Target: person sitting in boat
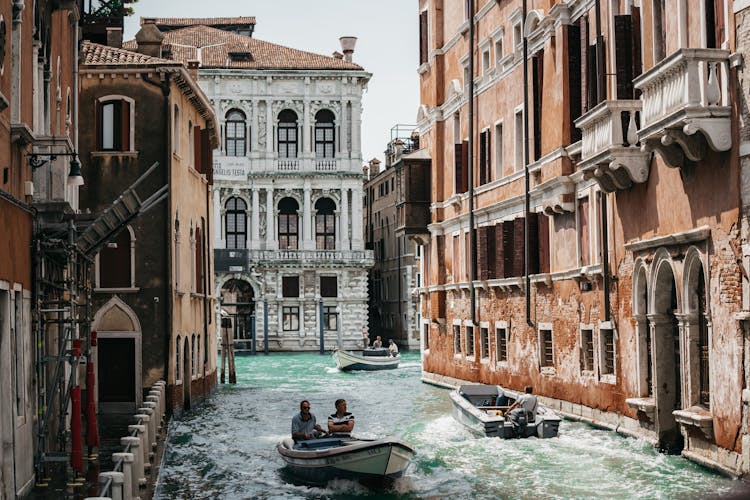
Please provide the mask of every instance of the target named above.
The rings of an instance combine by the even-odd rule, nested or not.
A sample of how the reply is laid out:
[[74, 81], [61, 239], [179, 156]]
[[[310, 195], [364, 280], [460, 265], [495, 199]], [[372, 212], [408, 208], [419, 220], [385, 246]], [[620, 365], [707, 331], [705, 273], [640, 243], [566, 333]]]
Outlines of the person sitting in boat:
[[388, 350], [390, 355], [393, 357], [397, 356], [399, 353], [398, 347], [397, 346], [393, 339], [389, 339], [389, 345]]
[[533, 386], [525, 386], [524, 394], [520, 395], [517, 399], [508, 409], [506, 413], [514, 423], [522, 419], [528, 422], [534, 422], [536, 415], [538, 402], [536, 396], [533, 395]]
[[347, 411], [347, 404], [345, 399], [337, 399], [335, 403], [336, 412], [332, 414], [328, 417], [328, 433], [338, 436], [349, 436], [354, 426], [354, 418], [352, 414]]
[[375, 348], [381, 348], [383, 347], [382, 343], [381, 336], [376, 336], [376, 338], [373, 342], [372, 347]]
[[293, 417], [291, 429], [292, 433], [292, 437], [295, 442], [314, 438], [321, 434], [325, 434], [324, 430], [320, 425], [316, 423], [316, 418], [310, 411], [310, 404], [308, 400], [303, 400], [300, 404], [300, 413]]

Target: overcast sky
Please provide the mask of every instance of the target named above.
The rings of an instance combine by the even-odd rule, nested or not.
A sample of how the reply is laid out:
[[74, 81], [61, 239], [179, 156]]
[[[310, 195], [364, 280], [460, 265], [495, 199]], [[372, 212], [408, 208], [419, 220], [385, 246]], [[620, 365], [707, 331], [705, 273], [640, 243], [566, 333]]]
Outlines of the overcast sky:
[[358, 37], [353, 60], [373, 75], [363, 100], [362, 148], [364, 161], [376, 157], [383, 161], [383, 152], [390, 137], [390, 128], [396, 124], [415, 124], [419, 100], [418, 59], [418, 0], [181, 0], [138, 0], [133, 6], [136, 12], [125, 20], [125, 40], [133, 39], [139, 28], [140, 17], [208, 17], [255, 16], [257, 24], [252, 37], [294, 48], [326, 55], [340, 49], [338, 38], [345, 35]]

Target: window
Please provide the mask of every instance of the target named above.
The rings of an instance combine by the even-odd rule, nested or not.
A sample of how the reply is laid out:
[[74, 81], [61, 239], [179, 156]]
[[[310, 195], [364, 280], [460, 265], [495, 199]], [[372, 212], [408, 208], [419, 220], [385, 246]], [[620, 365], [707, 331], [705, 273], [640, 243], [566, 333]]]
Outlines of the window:
[[483, 75], [487, 74], [490, 68], [490, 60], [491, 62], [490, 54], [490, 50], [488, 46], [486, 49], [482, 51], [482, 71]]
[[296, 158], [298, 155], [298, 132], [297, 115], [294, 111], [286, 109], [280, 112], [278, 116], [278, 154], [279, 158]]
[[489, 359], [489, 333], [487, 327], [480, 327], [480, 358], [485, 359]]
[[519, 49], [523, 42], [521, 22], [517, 22], [514, 26], [513, 28], [514, 42], [516, 49]]
[[316, 158], [334, 158], [335, 154], [335, 118], [333, 113], [329, 110], [321, 110], [316, 113], [315, 118], [315, 148]]
[[195, 334], [193, 334], [191, 339], [192, 341], [191, 345], [192, 349], [190, 362], [191, 366], [191, 376], [195, 376], [197, 372], [196, 365], [196, 360], [195, 337], [196, 339]]
[[180, 114], [179, 107], [175, 104], [173, 112], [173, 121], [172, 125], [173, 129], [173, 152], [178, 153], [180, 152], [180, 141], [181, 137], [180, 130]]
[[226, 203], [225, 221], [226, 233], [226, 248], [231, 249], [242, 249], [246, 248], [247, 232], [247, 217], [246, 210], [247, 206], [244, 200], [237, 197], [230, 197]]
[[491, 181], [491, 172], [490, 155], [491, 149], [490, 128], [480, 132], [479, 143], [479, 182], [481, 186]]
[[454, 355], [460, 355], [462, 352], [461, 325], [453, 325], [453, 332], [454, 340], [453, 347]]
[[589, 206], [589, 198], [587, 197], [578, 198], [577, 207], [579, 234], [579, 262], [580, 266], [587, 266], [591, 263], [590, 252], [591, 243], [590, 242]]
[[495, 172], [495, 178], [500, 179], [503, 175], [503, 170], [504, 166], [503, 161], [503, 126], [502, 122], [495, 124], [494, 156]]
[[428, 27], [428, 10], [420, 12], [419, 21], [419, 38], [420, 42], [419, 51], [419, 65], [427, 63], [428, 59], [429, 44], [428, 39], [429, 28]]
[[524, 129], [523, 110], [517, 110], [514, 116], [515, 141], [514, 144], [514, 163], [515, 171], [519, 171], [524, 168], [524, 152], [523, 148], [524, 142]]
[[337, 276], [320, 276], [320, 297], [337, 297]]
[[613, 375], [615, 372], [615, 354], [614, 331], [610, 328], [600, 328], [601, 365], [601, 375]]
[[654, 59], [654, 63], [661, 61], [666, 55], [666, 27], [667, 23], [666, 12], [666, 0], [653, 0], [652, 5], [653, 53]]
[[594, 371], [594, 353], [593, 330], [590, 328], [581, 329], [581, 370], [592, 372]]
[[292, 298], [299, 297], [299, 276], [282, 276], [282, 296]]
[[544, 367], [554, 367], [554, 355], [553, 346], [552, 329], [540, 329], [540, 344], [541, 366]]
[[336, 228], [335, 203], [329, 198], [321, 198], [315, 204], [316, 216], [315, 214], [316, 248], [319, 249], [332, 250], [336, 248]]
[[503, 57], [503, 42], [502, 37], [495, 41], [494, 45], [495, 57], [495, 61], [496, 71], [500, 71], [501, 67], [501, 61]]
[[279, 205], [278, 233], [279, 237], [279, 249], [298, 249], [298, 215], [299, 205], [295, 199], [287, 197], [280, 200]]
[[205, 274], [204, 263], [204, 253], [205, 243], [204, 239], [205, 229], [205, 220], [201, 217], [201, 227], [196, 227], [195, 234], [195, 273], [196, 285], [195, 289], [196, 293], [200, 294], [204, 293], [204, 278]]
[[246, 116], [242, 111], [234, 109], [226, 113], [225, 134], [225, 150], [227, 156], [244, 156], [246, 153]]
[[338, 328], [338, 315], [336, 306], [324, 306], [323, 313], [324, 329], [330, 331], [336, 331]]
[[99, 122], [97, 128], [98, 135], [97, 146], [100, 151], [131, 151], [130, 137], [131, 102], [122, 98], [104, 98], [98, 102], [98, 114]]
[[499, 362], [506, 362], [508, 359], [507, 332], [507, 328], [499, 327], [495, 329], [496, 335], [496, 360]]
[[175, 255], [174, 259], [175, 269], [175, 287], [179, 292], [181, 280], [181, 265], [180, 267], [181, 257], [180, 246], [181, 242], [180, 227], [179, 217], [177, 216], [175, 219], [175, 236], [174, 234], [175, 242]]
[[283, 331], [299, 331], [299, 306], [283, 306], [282, 309], [282, 327]]
[[134, 284], [133, 262], [134, 236], [132, 229], [128, 226], [119, 233], [99, 252], [98, 265], [99, 288], [132, 288]]
[[708, 327], [708, 322], [706, 316], [706, 297], [705, 284], [702, 270], [700, 271], [697, 292], [698, 312], [697, 316], [698, 324], [698, 347], [700, 364], [699, 365], [699, 403], [707, 408], [710, 408], [710, 370], [709, 355], [710, 347]]
[[466, 331], [466, 357], [474, 357], [475, 353], [474, 327], [472, 326], [468, 325], [465, 327]]
[[430, 324], [426, 323], [422, 325], [423, 345], [423, 349], [428, 350], [429, 350], [430, 346]]
[[181, 369], [182, 365], [181, 360], [181, 338], [178, 336], [176, 340], [176, 348], [175, 352], [176, 356], [175, 369], [175, 380], [178, 385], [181, 381], [181, 375], [182, 377]]

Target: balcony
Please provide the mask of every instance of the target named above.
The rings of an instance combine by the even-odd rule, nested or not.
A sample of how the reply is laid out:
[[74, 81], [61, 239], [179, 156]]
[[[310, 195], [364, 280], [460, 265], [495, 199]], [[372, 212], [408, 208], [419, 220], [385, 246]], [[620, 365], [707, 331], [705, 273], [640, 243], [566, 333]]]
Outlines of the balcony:
[[642, 92], [643, 109], [638, 137], [645, 150], [657, 150], [669, 167], [678, 168], [692, 167], [694, 163], [704, 159], [708, 147], [715, 151], [728, 151], [731, 147], [731, 101], [728, 88], [729, 80], [729, 51], [720, 49], [683, 48], [668, 57], [634, 81], [635, 87]]
[[374, 253], [370, 250], [318, 250], [280, 249], [278, 250], [250, 250], [248, 254], [249, 261], [254, 265], [263, 266], [285, 264], [293, 264], [300, 267], [309, 267], [313, 268], [324, 267], [328, 265], [334, 266], [343, 265], [357, 265], [372, 266], [374, 262]]
[[581, 161], [578, 166], [586, 179], [595, 178], [604, 192], [611, 192], [629, 188], [635, 183], [644, 183], [649, 177], [649, 152], [638, 147], [636, 116], [641, 110], [641, 100], [616, 100], [614, 101], [604, 101], [577, 120], [574, 125], [582, 131]]
[[221, 181], [245, 181], [254, 174], [307, 174], [311, 173], [334, 174], [345, 172], [361, 174], [361, 166], [359, 160], [346, 158], [276, 158], [270, 155], [262, 157], [241, 157], [216, 155], [214, 159], [214, 179]]

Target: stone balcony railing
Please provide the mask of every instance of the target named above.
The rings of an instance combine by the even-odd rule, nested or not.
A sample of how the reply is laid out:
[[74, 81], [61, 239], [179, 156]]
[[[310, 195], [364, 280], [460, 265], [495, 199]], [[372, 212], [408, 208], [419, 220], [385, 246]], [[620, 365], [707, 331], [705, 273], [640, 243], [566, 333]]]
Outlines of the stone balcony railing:
[[358, 159], [340, 158], [321, 159], [315, 158], [276, 158], [270, 157], [258, 158], [223, 156], [217, 155], [214, 159], [214, 180], [246, 180], [251, 174], [267, 174], [271, 173], [290, 174], [321, 173], [319, 174], [344, 172], [361, 174], [361, 163]]
[[316, 266], [320, 267], [329, 264], [353, 264], [370, 266], [374, 264], [374, 252], [370, 250], [300, 250], [296, 249], [274, 250], [226, 249], [214, 249], [214, 267], [216, 272], [248, 272], [250, 268], [258, 264], [295, 263], [301, 267]]
[[696, 48], [682, 48], [666, 58], [634, 81], [635, 87], [642, 92], [643, 108], [638, 138], [645, 150], [657, 150], [668, 165], [674, 167], [685, 168], [705, 158], [706, 146], [715, 151], [727, 151], [732, 146], [731, 129], [731, 98], [729, 90], [729, 51], [720, 49]]
[[602, 102], [577, 120], [574, 125], [582, 131], [581, 161], [578, 166], [586, 179], [595, 178], [604, 192], [612, 192], [619, 189], [627, 189], [634, 183], [643, 183], [649, 178], [649, 153], [638, 146], [636, 116], [641, 110], [641, 100], [617, 100]]

